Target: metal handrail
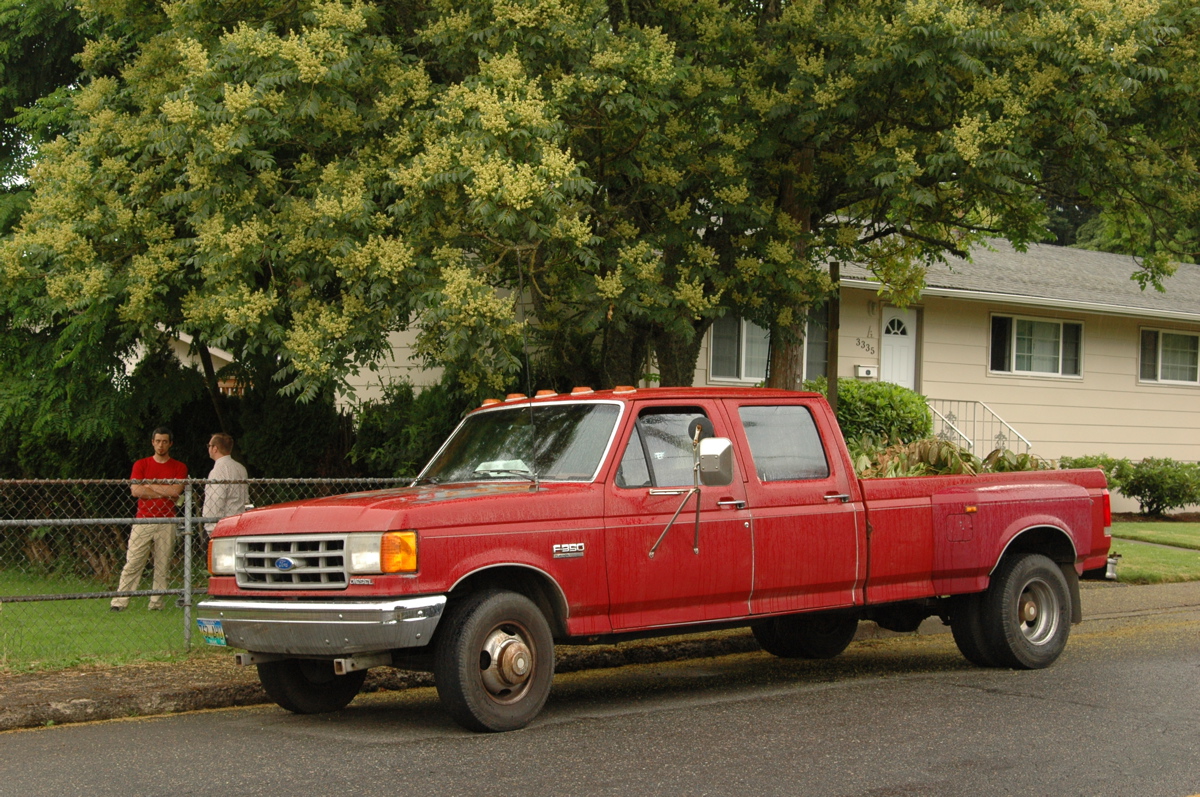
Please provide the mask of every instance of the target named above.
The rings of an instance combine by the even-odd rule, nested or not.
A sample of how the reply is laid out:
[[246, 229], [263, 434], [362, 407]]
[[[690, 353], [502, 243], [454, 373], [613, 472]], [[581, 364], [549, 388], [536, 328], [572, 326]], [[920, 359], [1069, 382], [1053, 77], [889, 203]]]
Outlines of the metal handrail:
[[957, 427], [955, 423], [940, 412], [932, 403], [933, 399], [927, 399], [927, 403], [932, 413], [940, 419], [945, 427], [949, 427], [963, 442], [959, 445], [963, 445], [969, 450], [973, 450], [974, 446], [974, 442], [962, 430]]
[[984, 402], [976, 400], [961, 400], [926, 398], [927, 405], [942, 427], [937, 437], [958, 442], [976, 455], [984, 455], [995, 449], [1007, 449], [1029, 454], [1033, 446], [1030, 441]]

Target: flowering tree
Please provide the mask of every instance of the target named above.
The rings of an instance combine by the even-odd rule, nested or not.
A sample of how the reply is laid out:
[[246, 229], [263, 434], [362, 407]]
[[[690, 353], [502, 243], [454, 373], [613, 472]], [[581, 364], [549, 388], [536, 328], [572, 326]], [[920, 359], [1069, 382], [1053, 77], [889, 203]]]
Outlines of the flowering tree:
[[[251, 380], [274, 379], [282, 392], [305, 399], [378, 360], [391, 330], [416, 327], [419, 355], [472, 390], [500, 390], [520, 371], [526, 346], [546, 378], [575, 378], [608, 385], [636, 381], [653, 351], [665, 384], [690, 384], [702, 331], [724, 312], [739, 312], [773, 331], [772, 383], [795, 387], [794, 351], [805, 314], [832, 289], [824, 265], [833, 258], [869, 264], [898, 302], [914, 298], [926, 263], [992, 235], [1022, 243], [1043, 237], [1047, 204], [1067, 189], [1110, 209], [1182, 207], [1185, 214], [1147, 213], [1131, 233], [1144, 239], [1195, 220], [1194, 127], [1182, 112], [1146, 121], [1153, 100], [1185, 95], [1197, 17], [1182, 0], [1012, 0], [865, 0], [734, 3], [717, 0], [434, 0], [373, 5], [353, 0], [259, 0], [232, 7], [196, 0], [159, 4], [90, 0], [82, 5], [92, 37], [79, 58], [85, 75], [71, 94], [72, 128], [41, 151], [31, 179], [34, 204], [0, 254], [9, 330], [49, 332], [47, 361], [85, 363], [91, 373], [116, 373], [133, 353], [178, 333], [233, 351]], [[1147, 257], [1142, 277], [1156, 285], [1170, 269], [1165, 257]], [[1160, 253], [1187, 237], [1157, 236]]]

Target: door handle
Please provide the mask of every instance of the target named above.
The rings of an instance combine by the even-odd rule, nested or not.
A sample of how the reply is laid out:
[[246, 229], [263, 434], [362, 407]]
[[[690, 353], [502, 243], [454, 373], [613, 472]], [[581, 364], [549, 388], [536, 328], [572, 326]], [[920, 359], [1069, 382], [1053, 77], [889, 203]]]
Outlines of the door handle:
[[849, 501], [851, 497], [849, 494], [835, 494], [831, 493], [823, 496], [824, 500], [829, 501], [836, 500], [840, 500], [843, 504]]
[[718, 507], [731, 506], [740, 509], [744, 509], [746, 506], [746, 501], [740, 500], [727, 499], [725, 500], [718, 500], [717, 503]]

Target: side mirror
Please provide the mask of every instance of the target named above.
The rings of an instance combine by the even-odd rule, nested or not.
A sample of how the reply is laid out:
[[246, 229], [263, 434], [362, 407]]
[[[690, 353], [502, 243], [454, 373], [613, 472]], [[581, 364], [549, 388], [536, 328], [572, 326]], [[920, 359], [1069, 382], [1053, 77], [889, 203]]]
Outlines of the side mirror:
[[727, 486], [733, 482], [733, 464], [732, 443], [729, 439], [723, 438], [709, 437], [701, 440], [699, 446], [699, 466], [701, 483], [706, 486]]

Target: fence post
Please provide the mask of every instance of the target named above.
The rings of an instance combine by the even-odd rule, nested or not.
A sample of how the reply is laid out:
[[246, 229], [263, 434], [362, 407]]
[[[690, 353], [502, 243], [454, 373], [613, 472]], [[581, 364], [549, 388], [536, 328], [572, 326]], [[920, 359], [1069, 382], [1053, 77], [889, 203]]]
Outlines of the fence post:
[[184, 584], [183, 593], [184, 635], [185, 649], [190, 651], [191, 629], [192, 583], [192, 544], [193, 530], [192, 526], [193, 508], [193, 481], [189, 478], [185, 484], [184, 497], [184, 572], [183, 576]]

